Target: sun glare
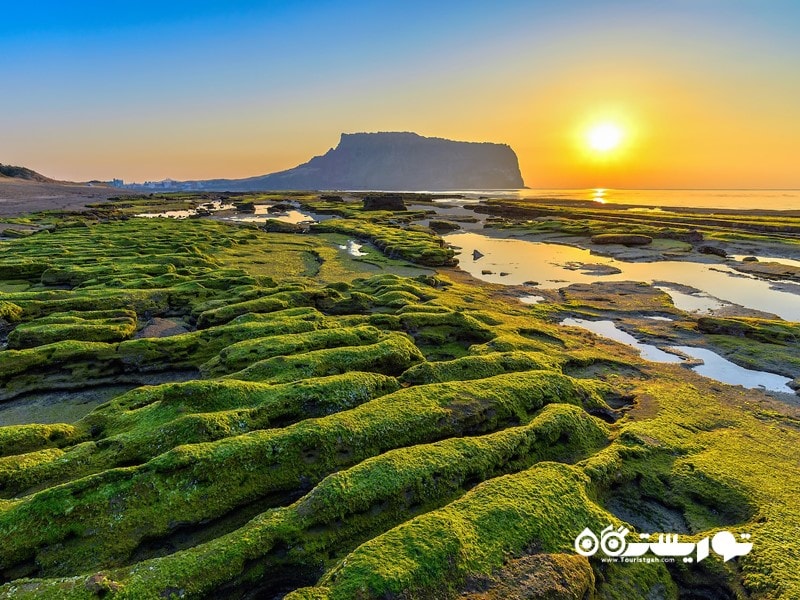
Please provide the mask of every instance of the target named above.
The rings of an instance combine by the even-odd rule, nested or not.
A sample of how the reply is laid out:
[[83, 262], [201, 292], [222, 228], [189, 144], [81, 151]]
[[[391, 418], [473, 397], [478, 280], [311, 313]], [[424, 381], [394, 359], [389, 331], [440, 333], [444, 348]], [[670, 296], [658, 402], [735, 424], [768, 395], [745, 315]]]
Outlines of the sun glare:
[[601, 152], [607, 152], [617, 147], [623, 139], [623, 132], [618, 126], [612, 123], [603, 123], [595, 126], [590, 129], [588, 133], [587, 138], [590, 147], [594, 150]]

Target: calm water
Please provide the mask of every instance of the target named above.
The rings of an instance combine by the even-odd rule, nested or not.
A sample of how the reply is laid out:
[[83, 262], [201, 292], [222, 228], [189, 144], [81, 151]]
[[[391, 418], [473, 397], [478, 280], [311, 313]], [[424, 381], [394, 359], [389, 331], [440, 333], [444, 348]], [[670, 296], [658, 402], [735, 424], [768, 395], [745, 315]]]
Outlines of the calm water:
[[[730, 303], [775, 314], [789, 321], [800, 321], [800, 285], [785, 283], [783, 289], [776, 289], [770, 282], [739, 274], [721, 263], [711, 264], [682, 261], [664, 261], [648, 263], [630, 263], [593, 255], [589, 251], [558, 244], [514, 239], [495, 238], [476, 233], [455, 233], [444, 236], [445, 240], [458, 248], [459, 267], [479, 279], [490, 282], [511, 285], [536, 282], [540, 288], [556, 289], [575, 283], [590, 283], [598, 281], [632, 281], [655, 282], [669, 294], [678, 307], [687, 310], [704, 312]], [[573, 267], [574, 262], [615, 267], [620, 272], [606, 275], [588, 274]], [[700, 292], [693, 295], [669, 285], [669, 283], [692, 287]], [[474, 249], [485, 256], [473, 258]]]
[[537, 199], [594, 201], [600, 204], [625, 204], [654, 207], [689, 207], [746, 210], [754, 209], [765, 210], [789, 210], [800, 211], [800, 190], [629, 190], [597, 188], [593, 189], [533, 189], [511, 190], [428, 192], [438, 194], [459, 194], [473, 202], [481, 198], [517, 198], [530, 199], [533, 203]]
[[[788, 385], [790, 378], [766, 372], [746, 369], [731, 362], [708, 349], [685, 346], [677, 346], [669, 349], [679, 352], [703, 362], [690, 368], [701, 375], [731, 385], [740, 385], [749, 389], [762, 389], [786, 393], [794, 393]], [[675, 363], [685, 362], [680, 356], [662, 350], [652, 345], [643, 343], [620, 329], [610, 320], [591, 321], [591, 320], [567, 318], [562, 321], [561, 325], [580, 327], [596, 334], [619, 342], [636, 349], [644, 359], [654, 362]]]

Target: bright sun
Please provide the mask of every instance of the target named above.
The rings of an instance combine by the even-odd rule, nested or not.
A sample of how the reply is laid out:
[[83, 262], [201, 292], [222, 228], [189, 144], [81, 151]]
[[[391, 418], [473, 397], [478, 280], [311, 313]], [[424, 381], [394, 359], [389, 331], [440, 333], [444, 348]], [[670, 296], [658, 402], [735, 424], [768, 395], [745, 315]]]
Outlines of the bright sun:
[[617, 147], [623, 139], [623, 131], [616, 125], [612, 123], [603, 123], [595, 126], [589, 130], [587, 137], [589, 145], [592, 149], [601, 152], [607, 152]]

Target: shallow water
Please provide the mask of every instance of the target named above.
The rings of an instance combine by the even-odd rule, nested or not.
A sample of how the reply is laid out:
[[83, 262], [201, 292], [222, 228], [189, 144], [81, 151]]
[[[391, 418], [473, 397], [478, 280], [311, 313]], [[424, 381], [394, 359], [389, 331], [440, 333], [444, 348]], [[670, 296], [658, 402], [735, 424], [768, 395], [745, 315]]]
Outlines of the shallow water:
[[687, 293], [665, 286], [655, 286], [659, 289], [669, 294], [675, 307], [684, 311], [705, 314], [711, 313], [712, 311], [731, 305], [704, 292], [700, 292], [692, 294]]
[[782, 376], [770, 373], [746, 369], [729, 361], [710, 350], [706, 349], [687, 346], [678, 346], [674, 348], [693, 358], [702, 360], [704, 364], [692, 368], [699, 374], [732, 385], [740, 385], [747, 388], [763, 388], [769, 390], [790, 393], [795, 393], [787, 384], [793, 380]]
[[121, 385], [100, 386], [72, 391], [36, 392], [4, 402], [0, 406], [0, 426], [19, 425], [33, 423], [47, 424], [58, 423], [72, 423], [82, 418], [98, 406], [106, 402], [112, 398], [136, 387], [136, 383]]
[[[458, 248], [459, 267], [478, 279], [494, 283], [517, 285], [530, 281], [539, 282], [539, 287], [554, 289], [577, 283], [591, 283], [597, 281], [619, 281], [670, 282], [694, 288], [724, 303], [734, 303], [745, 307], [775, 314], [789, 321], [800, 321], [800, 285], [774, 290], [771, 283], [738, 273], [722, 263], [700, 263], [685, 261], [664, 261], [645, 263], [631, 263], [591, 254], [586, 250], [558, 244], [517, 239], [494, 238], [480, 233], [454, 233], [444, 236], [445, 240]], [[571, 263], [610, 265], [619, 269], [620, 273], [605, 275], [587, 273], [569, 268]], [[687, 301], [685, 293], [666, 288], [678, 304]], [[700, 309], [709, 304], [709, 299], [693, 298], [701, 302]], [[485, 256], [473, 260], [473, 250], [477, 250]], [[493, 274], [483, 274], [482, 270], [491, 270]], [[509, 273], [501, 278], [500, 272]]]
[[263, 204], [255, 205], [255, 213], [238, 213], [228, 217], [224, 220], [243, 222], [264, 222], [268, 219], [272, 219], [292, 224], [311, 223], [333, 218], [333, 215], [322, 215], [303, 210], [296, 208], [277, 213], [271, 213], [267, 210], [273, 205]]
[[612, 321], [608, 320], [593, 321], [582, 319], [566, 318], [559, 323], [563, 325], [583, 328], [596, 334], [619, 342], [636, 349], [644, 359], [654, 362], [673, 363], [680, 363], [684, 361], [680, 356], [665, 352], [653, 345], [645, 344], [641, 342], [631, 335], [619, 329]]
[[233, 204], [228, 204], [218, 201], [214, 201], [201, 206], [196, 209], [166, 211], [154, 213], [144, 213], [136, 214], [135, 217], [152, 218], [166, 218], [185, 219], [197, 215], [198, 209], [213, 212], [218, 212], [226, 210], [231, 210], [235, 208]]
[[[795, 393], [787, 384], [793, 380], [776, 374], [746, 369], [735, 364], [708, 349], [685, 346], [676, 346], [671, 348], [695, 359], [701, 360], [703, 364], [690, 367], [697, 373], [708, 378], [731, 385], [740, 385], [749, 389], [757, 389], [761, 388], [771, 391], [790, 393]], [[644, 359], [654, 362], [673, 363], [681, 363], [685, 360], [678, 356], [641, 342], [629, 334], [621, 330], [610, 320], [593, 321], [582, 319], [567, 318], [561, 321], [561, 325], [580, 327], [603, 337], [617, 341], [636, 349]]]
[[601, 204], [617, 204], [668, 208], [683, 207], [730, 209], [743, 210], [800, 210], [800, 190], [679, 190], [675, 189], [651, 190], [595, 188], [586, 189], [536, 189], [465, 191], [452, 190], [428, 193], [462, 195], [462, 200], [438, 199], [433, 202], [445, 204], [458, 201], [476, 203], [483, 198], [497, 198], [526, 199], [533, 203], [539, 200], [562, 200], [591, 201]]
[[357, 257], [366, 256], [368, 253], [361, 251], [363, 244], [356, 243], [354, 240], [350, 240], [344, 245], [337, 246], [352, 256]]

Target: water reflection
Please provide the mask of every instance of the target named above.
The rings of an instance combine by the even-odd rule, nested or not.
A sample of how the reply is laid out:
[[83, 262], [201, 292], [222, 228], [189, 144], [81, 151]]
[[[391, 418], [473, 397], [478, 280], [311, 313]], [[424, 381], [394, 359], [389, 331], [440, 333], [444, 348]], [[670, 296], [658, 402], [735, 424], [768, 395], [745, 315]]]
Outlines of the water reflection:
[[349, 240], [345, 245], [339, 245], [338, 247], [346, 252], [352, 256], [357, 257], [365, 256], [368, 254], [360, 250], [363, 248], [363, 244], [356, 243], [354, 240]]
[[[476, 233], [454, 233], [445, 236], [446, 241], [458, 248], [459, 266], [476, 278], [493, 283], [519, 285], [529, 281], [539, 281], [539, 287], [553, 289], [577, 283], [590, 283], [596, 281], [618, 281], [669, 282], [696, 289], [717, 300], [775, 314], [786, 320], [800, 321], [800, 304], [797, 293], [791, 293], [786, 289], [773, 289], [769, 282], [741, 275], [724, 265], [679, 261], [663, 261], [647, 263], [631, 263], [593, 255], [589, 251], [558, 244], [514, 239], [495, 238]], [[589, 273], [564, 268], [571, 263], [600, 264], [618, 268], [620, 273], [606, 274], [597, 271]], [[472, 258], [475, 250], [483, 257], [476, 260]], [[673, 298], [682, 303], [685, 299], [676, 294]], [[684, 292], [667, 288], [669, 294]], [[500, 272], [509, 274], [501, 277]]]
[[[702, 362], [691, 367], [697, 374], [731, 385], [739, 385], [749, 389], [759, 389], [787, 393], [795, 393], [788, 385], [792, 380], [776, 374], [746, 369], [731, 362], [710, 350], [688, 346], [678, 346], [668, 348]], [[643, 343], [620, 329], [611, 320], [592, 321], [581, 319], [568, 318], [561, 321], [560, 325], [576, 326], [606, 338], [617, 341], [638, 350], [642, 358], [653, 362], [670, 363], [681, 363], [685, 360], [679, 356], [663, 351], [655, 346]]]
[[746, 369], [729, 361], [715, 353], [706, 349], [687, 346], [678, 346], [674, 348], [693, 358], [702, 360], [703, 364], [692, 368], [701, 375], [732, 385], [740, 385], [748, 389], [763, 388], [767, 390], [790, 393], [795, 393], [787, 384], [793, 380], [782, 376], [765, 372]]

